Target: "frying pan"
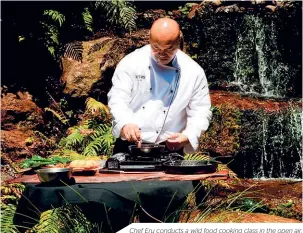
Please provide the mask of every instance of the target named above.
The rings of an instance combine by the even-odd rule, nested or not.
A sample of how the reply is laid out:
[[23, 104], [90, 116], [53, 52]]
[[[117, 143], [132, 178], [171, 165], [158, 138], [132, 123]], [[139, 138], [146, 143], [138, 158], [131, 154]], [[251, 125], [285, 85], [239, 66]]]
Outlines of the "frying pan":
[[131, 145], [128, 147], [130, 152], [133, 156], [137, 156], [152, 157], [157, 157], [161, 156], [161, 152], [162, 154], [165, 148], [165, 145], [153, 144], [142, 144], [140, 149], [137, 145]]
[[212, 173], [216, 172], [217, 167], [218, 163], [217, 162], [213, 160], [209, 161], [205, 160], [176, 160], [174, 161], [168, 161], [163, 163], [164, 170], [166, 173], [179, 174], [201, 174]]

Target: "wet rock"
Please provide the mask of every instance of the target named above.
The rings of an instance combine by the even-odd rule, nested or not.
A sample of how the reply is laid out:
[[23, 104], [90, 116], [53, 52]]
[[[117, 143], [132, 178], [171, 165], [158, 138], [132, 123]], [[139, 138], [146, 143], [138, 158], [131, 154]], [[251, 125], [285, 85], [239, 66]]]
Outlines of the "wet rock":
[[137, 17], [138, 16], [136, 23], [137, 22], [138, 27], [149, 29], [154, 21], [158, 19], [166, 16], [166, 11], [161, 9], [157, 9], [155, 10], [149, 10], [142, 12], [137, 13]]
[[1, 150], [7, 157], [13, 161], [17, 159], [30, 157], [38, 153], [40, 156], [46, 156], [48, 149], [53, 147], [55, 142], [51, 143], [49, 142], [53, 139], [47, 139], [43, 137], [39, 136], [38, 131], [13, 129], [11, 130], [2, 130], [1, 132], [2, 136], [1, 141]]
[[263, 0], [256, 0], [252, 1], [252, 4], [258, 5], [262, 5], [266, 4], [267, 1]]
[[276, 11], [277, 6], [268, 5], [264, 7], [266, 8], [265, 9], [269, 11], [274, 12]]
[[18, 158], [22, 158], [33, 155], [36, 153], [43, 155], [44, 154], [39, 152], [47, 150], [47, 145], [41, 141], [44, 140], [40, 137], [36, 137], [35, 133], [39, 128], [43, 126], [44, 122], [43, 117], [43, 112], [34, 102], [31, 95], [26, 92], [19, 92], [15, 94], [13, 93], [2, 93], [1, 106], [2, 104], [1, 115], [1, 151], [9, 157], [13, 161]]
[[187, 17], [190, 19], [194, 18], [197, 10], [198, 10], [198, 9], [200, 5], [198, 4], [194, 4], [196, 5], [193, 5]]
[[227, 13], [238, 12], [239, 10], [239, 8], [237, 4], [233, 4], [233, 5], [226, 6], [222, 6], [216, 9], [216, 13], [222, 12]]
[[31, 131], [24, 132], [17, 129], [12, 129], [14, 130], [2, 130], [1, 132], [2, 136], [1, 143], [2, 151], [7, 154], [10, 159], [14, 160], [20, 157], [25, 157], [31, 154], [29, 150], [26, 145], [26, 141], [33, 135]]
[[19, 92], [15, 94], [9, 93], [2, 94], [1, 103], [1, 129], [15, 129], [15, 128], [27, 130], [36, 128], [43, 123], [43, 116], [42, 118], [43, 111], [33, 102], [32, 97], [28, 92]]
[[95, 40], [82, 42], [83, 46], [82, 58], [82, 62], [66, 57], [62, 59], [63, 69], [63, 73], [61, 77], [61, 80], [64, 86], [64, 93], [76, 98], [87, 97], [92, 91], [96, 91], [96, 85], [101, 82], [106, 82], [106, 84], [102, 91], [107, 92], [110, 84], [114, 69], [117, 64], [125, 55], [138, 48], [148, 43], [148, 30], [140, 30], [131, 34], [126, 34], [124, 38], [114, 37], [105, 37]]
[[279, 7], [282, 7], [284, 5], [284, 1], [277, 0], [273, 0], [272, 3]]
[[211, 0], [207, 1], [214, 5], [216, 6], [220, 6], [222, 3], [222, 1], [220, 0]]

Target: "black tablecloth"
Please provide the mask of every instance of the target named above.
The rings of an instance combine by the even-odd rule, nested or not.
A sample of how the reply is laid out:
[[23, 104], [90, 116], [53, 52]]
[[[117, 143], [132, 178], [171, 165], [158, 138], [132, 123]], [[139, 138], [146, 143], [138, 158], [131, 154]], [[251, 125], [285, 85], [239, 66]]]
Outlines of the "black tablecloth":
[[[92, 222], [99, 223], [104, 222], [107, 213], [114, 232], [118, 231], [129, 224], [132, 218], [135, 209], [140, 205], [151, 215], [162, 221], [164, 213], [167, 216], [174, 211], [184, 203], [188, 194], [193, 190], [193, 182], [189, 181], [126, 181], [128, 182], [89, 184], [75, 184], [67, 186], [46, 186], [42, 184], [28, 184], [25, 189], [23, 195], [19, 201], [16, 212], [21, 214], [14, 215], [14, 224], [29, 227], [31, 227], [35, 224], [29, 223], [29, 216], [39, 220], [39, 214], [36, 213], [36, 207], [41, 212], [54, 208], [59, 207], [67, 203], [72, 204], [77, 204], [82, 210], [88, 220]], [[145, 218], [149, 215], [142, 215], [141, 222], [152, 220], [149, 218]], [[111, 209], [106, 213], [104, 205]]]

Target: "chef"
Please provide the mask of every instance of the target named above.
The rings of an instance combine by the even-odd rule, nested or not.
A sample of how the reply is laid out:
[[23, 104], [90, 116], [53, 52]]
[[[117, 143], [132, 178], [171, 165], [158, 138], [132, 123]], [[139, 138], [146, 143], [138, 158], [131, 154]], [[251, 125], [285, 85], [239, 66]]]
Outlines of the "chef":
[[178, 151], [182, 150], [185, 153], [192, 153], [197, 151], [201, 134], [207, 130], [212, 114], [210, 109], [211, 105], [207, 80], [203, 69], [193, 60], [190, 57], [180, 50], [180, 28], [177, 22], [168, 18], [160, 18], [154, 22], [150, 30], [150, 44], [142, 47], [127, 55], [121, 60], [117, 66], [112, 79], [113, 86], [108, 94], [108, 102], [113, 119], [113, 135], [118, 138], [115, 145], [113, 153], [122, 152], [127, 152], [127, 146], [136, 143], [140, 146], [141, 142], [146, 143], [165, 143], [167, 147], [170, 151]]

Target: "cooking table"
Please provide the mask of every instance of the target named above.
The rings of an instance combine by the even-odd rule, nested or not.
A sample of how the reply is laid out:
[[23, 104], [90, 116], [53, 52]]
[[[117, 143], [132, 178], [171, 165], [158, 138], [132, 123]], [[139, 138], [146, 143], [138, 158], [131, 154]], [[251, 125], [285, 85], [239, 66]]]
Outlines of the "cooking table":
[[[205, 174], [193, 174], [189, 175], [175, 174], [168, 174], [161, 171], [156, 172], [150, 171], [152, 172], [128, 172], [117, 174], [114, 173], [110, 174], [100, 173], [98, 172], [94, 175], [80, 176], [82, 175], [74, 175], [75, 183], [106, 183], [110, 182], [133, 181], [155, 180], [162, 181], [184, 181], [203, 180], [208, 179], [206, 180], [211, 180], [216, 179], [214, 180], [227, 179], [228, 177], [228, 170], [223, 170], [218, 172]], [[35, 173], [34, 175], [24, 175], [11, 181], [11, 183], [40, 183], [38, 177]]]
[[[140, 205], [151, 215], [163, 221], [163, 215], [167, 216], [179, 208], [185, 201], [189, 193], [193, 191], [196, 185], [200, 183], [199, 180], [210, 180], [215, 179], [220, 180], [228, 178], [228, 170], [208, 174], [182, 175], [172, 174], [167, 174], [163, 172], [129, 173], [119, 174], [109, 174], [97, 173], [93, 176], [74, 176], [68, 185], [61, 185], [53, 186], [39, 182], [37, 175], [23, 175], [22, 177], [12, 180], [11, 183], [16, 182], [21, 182], [27, 184], [22, 196], [17, 207], [17, 213], [14, 217], [14, 224], [28, 227], [32, 227], [34, 224], [27, 216], [32, 218], [39, 219], [40, 215], [36, 210], [42, 212], [50, 209], [59, 207], [67, 203], [72, 204], [77, 204], [81, 209], [89, 221], [96, 223], [103, 222], [104, 232], [111, 231], [116, 232], [129, 224], [135, 209], [141, 210], [140, 221], [142, 222], [151, 220], [146, 214], [142, 214], [142, 209], [138, 208]], [[109, 225], [106, 219], [111, 219]], [[21, 233], [25, 230], [20, 228]]]

